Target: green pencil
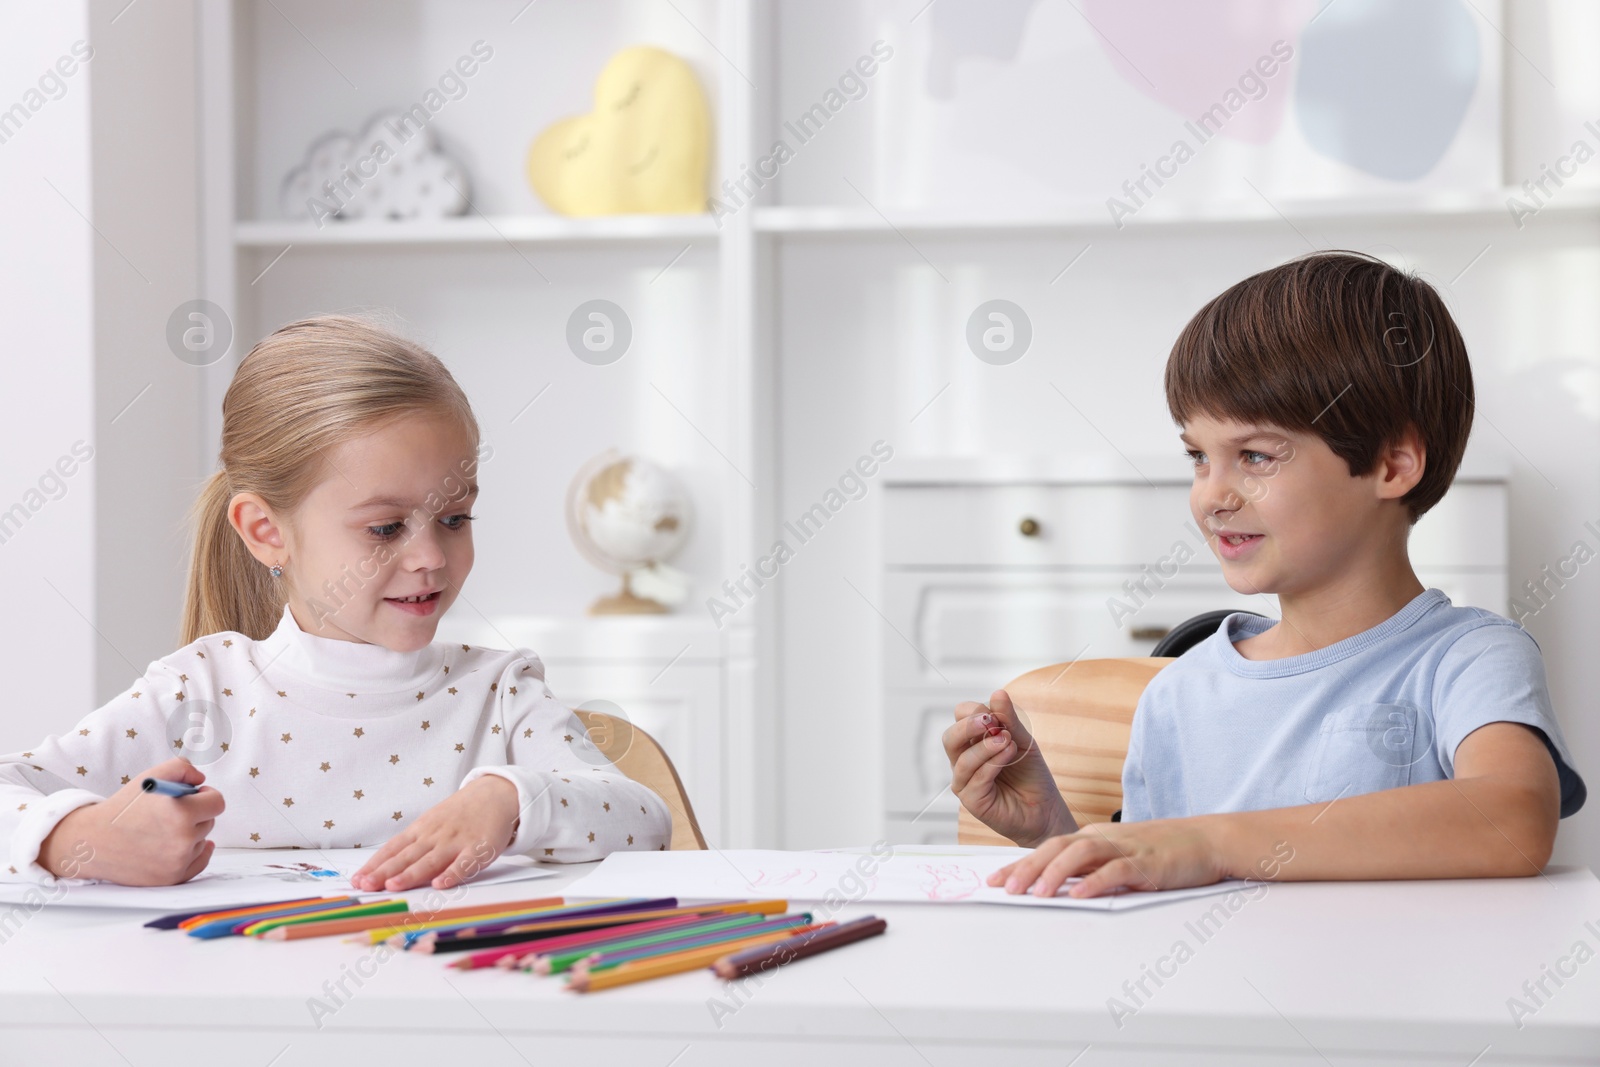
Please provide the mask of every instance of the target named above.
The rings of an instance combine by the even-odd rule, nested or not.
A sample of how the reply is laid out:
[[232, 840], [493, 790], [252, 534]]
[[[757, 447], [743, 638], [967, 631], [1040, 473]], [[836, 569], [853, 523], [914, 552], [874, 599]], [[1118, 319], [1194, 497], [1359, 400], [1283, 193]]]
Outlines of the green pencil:
[[573, 964], [596, 954], [681, 940], [686, 937], [713, 931], [736, 929], [763, 921], [760, 914], [741, 914], [630, 937], [626, 936], [562, 951], [540, 954], [535, 951], [521, 969], [534, 971], [541, 974], [557, 974], [568, 970]]
[[405, 899], [395, 899], [355, 905], [349, 907], [266, 920], [250, 925], [240, 932], [247, 936], [258, 936], [278, 927], [323, 921], [339, 920], [387, 913], [408, 911], [409, 904]]

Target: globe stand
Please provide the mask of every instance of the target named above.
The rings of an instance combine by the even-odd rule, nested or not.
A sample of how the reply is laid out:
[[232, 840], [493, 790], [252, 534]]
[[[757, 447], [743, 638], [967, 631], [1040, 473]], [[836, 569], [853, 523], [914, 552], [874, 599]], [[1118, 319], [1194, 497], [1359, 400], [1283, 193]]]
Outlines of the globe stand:
[[632, 592], [629, 576], [625, 573], [622, 577], [622, 589], [617, 595], [600, 597], [588, 609], [589, 615], [627, 615], [660, 614], [668, 613], [670, 609], [656, 600], [636, 595]]

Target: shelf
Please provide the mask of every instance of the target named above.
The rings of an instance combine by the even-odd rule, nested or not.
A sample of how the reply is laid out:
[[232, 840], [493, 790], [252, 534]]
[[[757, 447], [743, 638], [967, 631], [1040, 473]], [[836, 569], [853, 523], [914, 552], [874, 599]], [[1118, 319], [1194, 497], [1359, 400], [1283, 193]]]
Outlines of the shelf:
[[366, 221], [330, 222], [319, 228], [307, 223], [277, 220], [237, 222], [234, 232], [235, 245], [242, 248], [279, 248], [286, 245], [307, 246], [404, 246], [525, 243], [574, 244], [622, 242], [645, 243], [668, 243], [717, 238], [717, 228], [709, 215], [630, 215], [595, 218], [570, 218], [553, 215], [465, 216], [423, 221]]
[[[1521, 189], [1509, 189], [1383, 197], [1347, 197], [1294, 200], [1287, 198], [1217, 201], [1198, 206], [1154, 199], [1123, 221], [1122, 229], [1267, 223], [1283, 225], [1285, 218], [1333, 222], [1378, 219], [1389, 221], [1513, 221], [1506, 200], [1515, 195], [1528, 204], [1533, 203]], [[800, 236], [861, 235], [912, 233], [929, 236], [1006, 235], [1118, 232], [1103, 202], [1086, 202], [1056, 210], [1027, 214], [988, 214], [942, 210], [825, 206], [757, 207], [752, 227], [759, 233]], [[1570, 188], [1560, 191], [1535, 216], [1524, 219], [1524, 225], [1535, 225], [1541, 215], [1569, 216], [1600, 211], [1600, 188]]]

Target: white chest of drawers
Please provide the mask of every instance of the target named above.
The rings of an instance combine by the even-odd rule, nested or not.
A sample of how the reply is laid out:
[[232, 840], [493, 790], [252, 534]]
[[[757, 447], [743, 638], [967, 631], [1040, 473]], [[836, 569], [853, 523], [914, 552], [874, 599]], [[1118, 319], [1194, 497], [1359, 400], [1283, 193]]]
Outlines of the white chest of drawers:
[[[939, 739], [961, 700], [980, 699], [1026, 670], [1073, 659], [1148, 655], [1170, 627], [1203, 612], [1226, 608], [1277, 616], [1276, 598], [1236, 594], [1223, 580], [1220, 567], [1191, 520], [1188, 503], [1189, 471], [1181, 458], [1113, 459], [1072, 465], [1051, 462], [905, 459], [886, 475], [882, 554], [884, 609], [892, 628], [883, 643], [885, 816], [890, 841], [953, 842], [957, 802], [949, 790], [949, 769]], [[1456, 603], [1507, 611], [1507, 474], [1501, 465], [1481, 463], [1463, 467], [1451, 492], [1413, 528], [1410, 545], [1413, 564], [1424, 585], [1440, 588]]]

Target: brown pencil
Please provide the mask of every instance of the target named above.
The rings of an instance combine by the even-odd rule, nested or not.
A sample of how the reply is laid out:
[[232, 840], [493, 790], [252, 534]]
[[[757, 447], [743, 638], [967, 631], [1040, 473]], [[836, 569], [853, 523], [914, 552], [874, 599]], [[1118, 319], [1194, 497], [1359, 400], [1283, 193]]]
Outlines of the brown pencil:
[[[576, 992], [588, 992], [698, 969], [709, 965], [722, 955], [727, 954], [730, 945], [720, 945], [627, 963], [596, 973], [573, 971], [564, 989]], [[755, 947], [763, 943], [783, 940], [787, 932], [777, 932], [766, 936], [751, 938], [747, 947]], [[816, 929], [828, 924], [816, 924], [808, 929]]]
[[720, 957], [711, 966], [721, 978], [730, 979], [748, 975], [883, 933], [888, 925], [883, 918], [868, 916], [848, 923], [832, 926], [789, 938], [775, 943]]

